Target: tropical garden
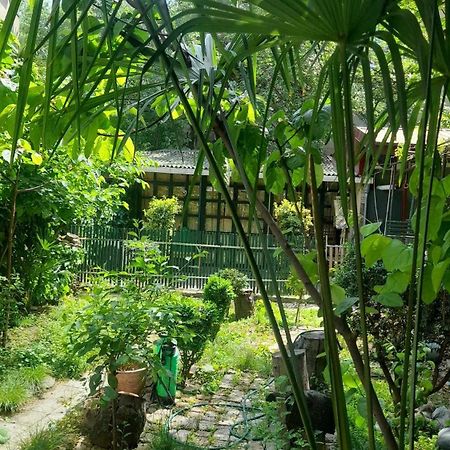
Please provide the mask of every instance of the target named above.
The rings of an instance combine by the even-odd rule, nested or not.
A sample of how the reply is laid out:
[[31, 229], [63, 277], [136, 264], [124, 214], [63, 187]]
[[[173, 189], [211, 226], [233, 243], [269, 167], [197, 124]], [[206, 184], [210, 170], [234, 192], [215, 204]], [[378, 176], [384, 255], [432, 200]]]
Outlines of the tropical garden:
[[[449, 123], [450, 2], [437, 0], [188, 0], [51, 0], [9, 0], [0, 29], [0, 440], [6, 449], [132, 448], [149, 449], [231, 448], [450, 449], [450, 177], [445, 130]], [[231, 264], [209, 277], [201, 291], [187, 294], [176, 289], [182, 270], [170, 264], [167, 249], [193, 192], [188, 187], [184, 203], [173, 198], [153, 199], [139, 218], [134, 212], [132, 193], [136, 186], [145, 187], [143, 153], [163, 147], [199, 149], [194, 176], [200, 176], [207, 160], [212, 189], [221, 194], [231, 214], [250, 273], [243, 274]], [[386, 172], [395, 161], [395, 186], [404, 186], [413, 203], [412, 236], [408, 241], [385, 235], [381, 222], [365, 223], [358, 182], [369, 185], [376, 173]], [[114, 271], [100, 267], [81, 283], [79, 271], [89, 252], [73, 227], [92, 225], [102, 228], [113, 226], [129, 229], [123, 246], [129, 258], [126, 270]], [[341, 209], [348, 233], [344, 261], [331, 269], [327, 258], [321, 202], [325, 158], [331, 142]], [[78, 403], [49, 424], [27, 423], [26, 437], [10, 426], [29, 405], [44, 397], [48, 382], [86, 380], [88, 390]], [[171, 433], [171, 424], [182, 415], [176, 404], [201, 416], [225, 417], [228, 422], [210, 424]], [[299, 354], [297, 333], [310, 329], [321, 331], [321, 345], [308, 364], [298, 364]], [[230, 189], [231, 182], [242, 186], [252, 214], [244, 223]], [[250, 236], [255, 224], [259, 245], [270, 270], [270, 280], [263, 276]], [[282, 259], [291, 270], [281, 289], [276, 263]], [[279, 200], [269, 208], [256, 193], [260, 187]], [[363, 122], [366, 130], [362, 141], [355, 141], [356, 122]], [[186, 264], [206, 257], [194, 246]], [[147, 425], [151, 414], [160, 415], [157, 428]], [[277, 244], [274, 252], [267, 245], [267, 233]], [[124, 372], [131, 373], [136, 384], [131, 388]], [[238, 409], [237, 417], [228, 417], [227, 409]], [[220, 415], [203, 409], [221, 408]]]

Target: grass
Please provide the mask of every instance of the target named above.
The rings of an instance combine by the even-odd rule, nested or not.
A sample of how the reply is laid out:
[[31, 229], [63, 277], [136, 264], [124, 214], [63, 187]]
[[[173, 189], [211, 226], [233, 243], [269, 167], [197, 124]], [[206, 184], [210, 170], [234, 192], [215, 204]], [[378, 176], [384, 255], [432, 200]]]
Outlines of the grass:
[[66, 441], [66, 438], [64, 430], [56, 428], [47, 428], [35, 432], [28, 438], [21, 443], [19, 450], [54, 450], [62, 448]]
[[41, 391], [42, 384], [47, 374], [47, 369], [41, 365], [33, 368], [20, 368], [11, 371], [0, 379], [0, 412], [5, 413], [11, 413], [17, 411], [27, 400]]
[[189, 444], [183, 444], [173, 439], [165, 429], [162, 427], [155, 431], [151, 439], [146, 448], [146, 450], [200, 450], [199, 448], [193, 445]]
[[31, 433], [29, 437], [22, 441], [18, 450], [73, 450], [75, 447], [81, 436], [80, 425], [82, 419], [83, 411], [81, 408], [75, 408], [68, 413], [62, 419], [46, 428], [38, 429]]
[[[202, 386], [202, 390], [208, 393], [217, 391], [224, 373], [231, 371], [237, 372], [237, 376], [242, 372], [249, 372], [262, 377], [268, 377], [271, 373], [271, 351], [275, 344], [273, 333], [262, 302], [258, 301], [255, 308], [255, 314], [250, 318], [238, 321], [230, 321], [223, 324], [213, 343], [208, 344], [202, 357], [197, 365], [199, 369], [196, 373], [195, 380]], [[316, 328], [320, 326], [321, 319], [317, 315], [317, 308], [313, 307], [302, 306], [299, 311], [298, 324], [310, 328]], [[296, 309], [286, 308], [289, 325], [294, 325], [296, 314]], [[281, 323], [281, 317], [275, 307], [276, 318]]]
[[70, 323], [75, 312], [84, 300], [68, 298], [61, 301], [58, 306], [48, 308], [45, 312], [24, 317], [16, 328], [10, 330], [10, 341], [6, 349], [0, 349], [0, 413], [7, 414], [17, 411], [31, 398], [41, 392], [43, 382], [47, 375], [51, 375], [56, 378], [79, 378], [87, 369], [86, 361], [73, 355], [70, 348], [66, 327]]
[[83, 304], [84, 300], [80, 298], [65, 298], [56, 307], [51, 307], [44, 313], [32, 315], [24, 318], [18, 327], [11, 330], [11, 339], [6, 354], [0, 354], [0, 373], [12, 367], [33, 367], [40, 364], [46, 365], [54, 378], [78, 378], [86, 371], [87, 367], [85, 360], [74, 356], [71, 351], [69, 339], [66, 330], [73, 318], [75, 313]]

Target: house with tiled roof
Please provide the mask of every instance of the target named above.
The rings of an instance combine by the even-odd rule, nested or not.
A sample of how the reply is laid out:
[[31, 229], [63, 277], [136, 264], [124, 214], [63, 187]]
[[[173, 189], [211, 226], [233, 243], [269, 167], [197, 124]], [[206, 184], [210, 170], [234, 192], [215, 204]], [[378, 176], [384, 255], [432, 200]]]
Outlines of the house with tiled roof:
[[[199, 154], [198, 150], [194, 150], [187, 149], [163, 149], [145, 152], [141, 156], [144, 162], [145, 180], [149, 186], [145, 189], [141, 190], [140, 197], [141, 210], [145, 209], [151, 197], [169, 197], [174, 196], [184, 203], [190, 189], [190, 197], [180, 226], [193, 230], [228, 232], [236, 231], [230, 213], [221, 194], [214, 189], [210, 180], [209, 165], [206, 158], [196, 172]], [[323, 158], [324, 181], [320, 188], [320, 202], [325, 220], [325, 233], [330, 244], [339, 243], [341, 234], [340, 226], [335, 222], [338, 212], [335, 208], [338, 191], [336, 163], [331, 155], [326, 154]], [[230, 186], [232, 197], [245, 227], [247, 226], [250, 210], [248, 199], [242, 184], [230, 181]], [[261, 177], [261, 183], [257, 192], [258, 196], [271, 211], [274, 203], [280, 201], [280, 197], [266, 192]], [[257, 233], [257, 225], [253, 224], [252, 232]], [[308, 192], [304, 203], [309, 206]]]

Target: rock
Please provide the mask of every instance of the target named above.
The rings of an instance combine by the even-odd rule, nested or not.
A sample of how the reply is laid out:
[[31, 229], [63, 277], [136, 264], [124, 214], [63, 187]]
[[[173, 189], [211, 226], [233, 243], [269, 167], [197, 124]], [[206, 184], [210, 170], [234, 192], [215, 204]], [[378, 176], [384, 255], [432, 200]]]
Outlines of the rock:
[[427, 403], [418, 407], [416, 411], [426, 418], [429, 419], [431, 419], [432, 414], [435, 408], [433, 404], [430, 402]]
[[439, 429], [442, 429], [446, 427], [450, 424], [450, 410], [443, 406], [436, 408], [432, 414], [431, 419], [437, 421]]
[[51, 388], [56, 384], [56, 380], [52, 377], [50, 376], [46, 376], [42, 382], [42, 389], [47, 390]]
[[[137, 396], [125, 394], [120, 394], [116, 400], [116, 412], [117, 438], [120, 443], [120, 448], [129, 449], [135, 449], [138, 445], [140, 436], [144, 429], [146, 419], [143, 399]], [[86, 410], [82, 428], [91, 443], [102, 448], [107, 449], [111, 448], [112, 442], [112, 402], [105, 407], [100, 405], [98, 399], [89, 399], [86, 405]]]
[[440, 450], [450, 450], [450, 427], [446, 427], [448, 428], [444, 428], [439, 432], [438, 436], [437, 445]]
[[435, 342], [430, 342], [425, 344], [428, 350], [427, 354], [426, 355], [426, 359], [435, 363], [439, 362], [440, 358], [440, 355], [441, 345]]

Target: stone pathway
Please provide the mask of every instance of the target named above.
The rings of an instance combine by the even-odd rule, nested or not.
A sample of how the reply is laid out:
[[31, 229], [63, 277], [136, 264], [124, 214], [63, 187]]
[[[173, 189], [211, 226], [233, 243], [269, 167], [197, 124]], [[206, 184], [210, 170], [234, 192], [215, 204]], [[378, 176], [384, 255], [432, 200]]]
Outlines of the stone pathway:
[[[184, 442], [202, 448], [221, 448], [230, 445], [236, 449], [244, 449], [261, 450], [267, 448], [260, 442], [251, 440], [249, 433], [252, 423], [256, 425], [254, 421], [247, 422], [247, 427], [244, 422], [246, 417], [247, 421], [258, 414], [250, 410], [252, 401], [250, 393], [260, 389], [266, 384], [266, 380], [256, 378], [250, 374], [238, 374], [228, 373], [224, 377], [220, 387], [217, 393], [208, 397], [196, 394], [184, 394], [173, 409], [151, 405], [147, 415], [147, 425], [139, 450], [144, 450], [146, 443], [150, 442], [154, 433], [159, 431], [170, 416], [169, 430], [171, 435], [180, 443], [181, 450]], [[244, 408], [248, 409], [244, 416]]]
[[0, 428], [8, 430], [9, 440], [5, 445], [0, 445], [0, 449], [11, 450], [17, 450], [21, 442], [29, 436], [33, 432], [45, 428], [52, 422], [62, 419], [68, 411], [71, 408], [80, 402], [87, 394], [87, 389], [82, 381], [70, 380], [69, 381], [57, 382], [43, 392], [42, 396], [33, 400], [29, 403], [18, 413], [10, 417], [4, 417], [0, 418]]

